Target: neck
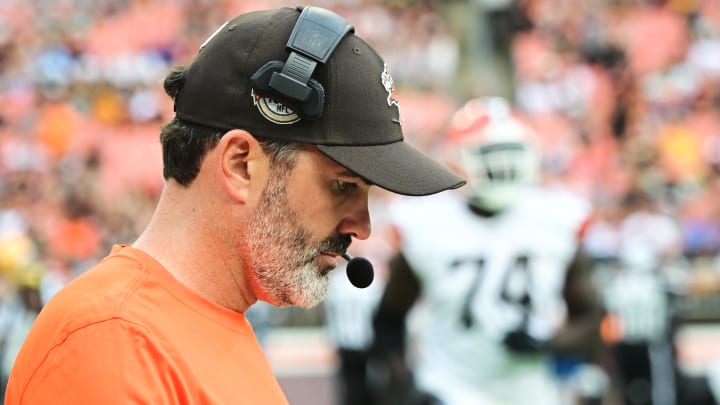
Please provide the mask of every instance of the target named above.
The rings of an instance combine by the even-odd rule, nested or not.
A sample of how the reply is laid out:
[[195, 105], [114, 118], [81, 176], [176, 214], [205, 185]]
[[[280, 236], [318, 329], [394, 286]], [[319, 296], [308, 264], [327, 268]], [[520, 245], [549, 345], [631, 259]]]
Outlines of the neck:
[[[180, 282], [203, 297], [217, 304], [232, 310], [243, 312], [256, 301], [246, 279], [242, 265], [234, 254], [228, 254], [238, 247], [229, 245], [228, 240], [219, 236], [226, 234], [219, 228], [227, 225], [224, 220], [211, 221], [205, 213], [214, 211], [218, 212], [218, 218], [222, 218], [223, 210], [202, 197], [202, 193], [194, 193], [189, 189], [171, 181], [166, 184], [155, 212], [145, 230], [133, 244], [133, 247], [142, 250], [153, 257]], [[200, 194], [200, 199], [192, 197]]]

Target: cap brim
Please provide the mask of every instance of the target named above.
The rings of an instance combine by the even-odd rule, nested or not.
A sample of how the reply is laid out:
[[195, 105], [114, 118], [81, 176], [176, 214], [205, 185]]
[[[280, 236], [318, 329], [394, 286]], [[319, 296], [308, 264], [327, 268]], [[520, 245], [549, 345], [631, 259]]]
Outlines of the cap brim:
[[340, 146], [316, 145], [321, 152], [365, 179], [371, 183], [389, 191], [400, 194], [412, 196], [424, 196], [463, 186], [466, 180], [405, 142], [400, 141], [393, 143], [381, 145], [357, 146]]

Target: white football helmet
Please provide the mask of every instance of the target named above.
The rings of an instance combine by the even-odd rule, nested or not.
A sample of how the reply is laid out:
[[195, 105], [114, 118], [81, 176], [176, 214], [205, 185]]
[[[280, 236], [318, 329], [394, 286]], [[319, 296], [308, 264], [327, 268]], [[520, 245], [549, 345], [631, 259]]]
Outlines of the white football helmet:
[[534, 143], [535, 133], [530, 127], [514, 116], [507, 100], [499, 97], [471, 99], [453, 115], [448, 141], [453, 149], [459, 151], [458, 162], [463, 173], [468, 180], [472, 194], [471, 203], [482, 210], [492, 213], [500, 212], [511, 204], [523, 189], [536, 181], [539, 171], [539, 159]]

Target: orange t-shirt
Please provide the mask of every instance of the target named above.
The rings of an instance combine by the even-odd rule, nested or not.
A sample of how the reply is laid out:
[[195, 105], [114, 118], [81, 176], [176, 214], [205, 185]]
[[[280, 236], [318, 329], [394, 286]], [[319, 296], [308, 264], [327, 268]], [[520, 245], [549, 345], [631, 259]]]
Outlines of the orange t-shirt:
[[74, 280], [52, 298], [41, 312], [27, 338], [13, 366], [6, 394], [6, 405], [27, 404], [283, 404], [288, 403], [244, 314], [229, 310], [204, 299], [179, 282], [156, 261], [142, 251], [126, 246], [114, 246], [112, 253], [93, 269]]

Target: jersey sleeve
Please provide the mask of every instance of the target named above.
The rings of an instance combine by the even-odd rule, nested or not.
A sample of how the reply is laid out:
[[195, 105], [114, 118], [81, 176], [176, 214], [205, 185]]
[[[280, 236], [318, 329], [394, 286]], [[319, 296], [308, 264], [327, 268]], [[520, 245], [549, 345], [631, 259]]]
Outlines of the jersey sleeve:
[[[123, 404], [173, 404], [188, 403], [190, 398], [182, 398], [185, 392], [183, 382], [172, 360], [150, 337], [144, 328], [122, 319], [110, 319], [82, 327], [72, 332], [62, 341], [55, 344], [35, 366], [25, 365], [12, 372], [8, 387], [6, 404], [84, 403]], [[22, 349], [37, 350], [31, 345]]]

